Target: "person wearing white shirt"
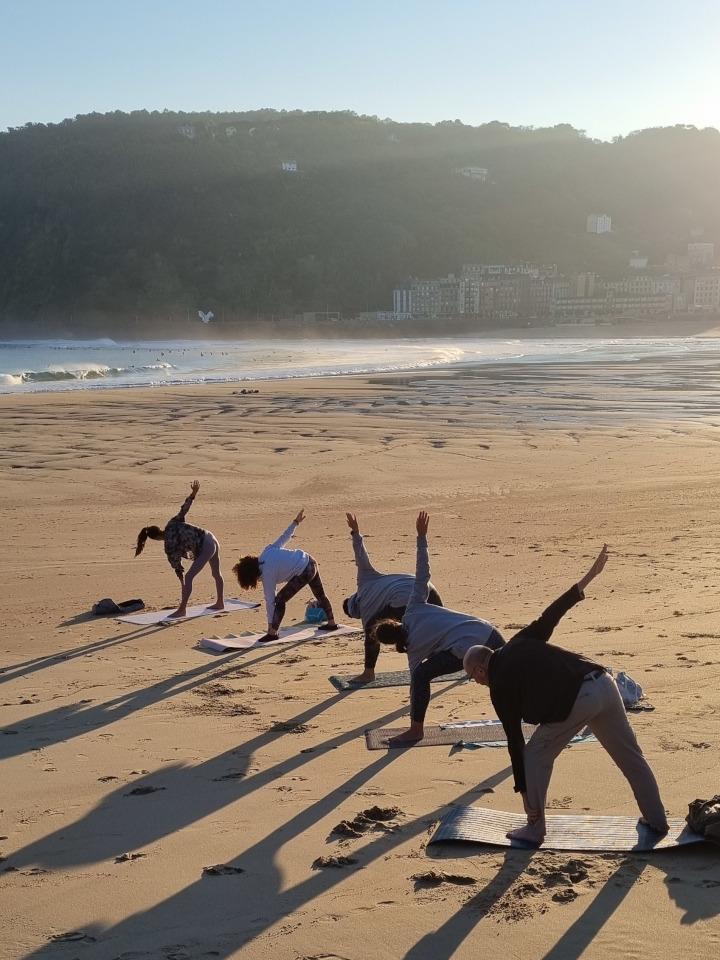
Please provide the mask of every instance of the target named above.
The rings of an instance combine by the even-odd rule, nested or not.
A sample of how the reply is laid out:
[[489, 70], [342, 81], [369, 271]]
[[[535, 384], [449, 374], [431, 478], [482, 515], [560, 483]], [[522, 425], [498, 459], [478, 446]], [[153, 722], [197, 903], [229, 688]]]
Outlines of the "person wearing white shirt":
[[[306, 552], [299, 549], [284, 549], [304, 517], [304, 510], [300, 510], [288, 528], [274, 541], [266, 546], [259, 556], [251, 555], [242, 556], [233, 569], [242, 589], [253, 589], [257, 586], [258, 580], [262, 580], [268, 620], [268, 631], [258, 642], [267, 642], [277, 638], [285, 612], [287, 602], [305, 586], [309, 586], [327, 617], [327, 623], [320, 625], [318, 630], [331, 631], [336, 630], [337, 626], [330, 601], [326, 596], [315, 559]], [[277, 584], [285, 585], [276, 593]]]

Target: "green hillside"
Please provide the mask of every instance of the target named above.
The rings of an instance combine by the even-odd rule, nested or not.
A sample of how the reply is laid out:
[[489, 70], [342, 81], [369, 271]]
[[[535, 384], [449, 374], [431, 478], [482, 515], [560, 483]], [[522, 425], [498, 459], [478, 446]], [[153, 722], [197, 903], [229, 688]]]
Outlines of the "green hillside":
[[[31, 125], [0, 134], [0, 325], [85, 327], [109, 318], [140, 318], [138, 322], [210, 308], [231, 327], [254, 319], [328, 308], [348, 313], [389, 307], [393, 288], [411, 276], [435, 276], [458, 270], [464, 262], [527, 260], [556, 263], [565, 273], [591, 269], [613, 276], [623, 272], [631, 250], [640, 249], [658, 263], [703, 231], [703, 239], [720, 239], [720, 132], [682, 127], [646, 130], [609, 143], [593, 141], [567, 125], [534, 130], [493, 123], [473, 128], [452, 121], [435, 125], [398, 123], [346, 113], [265, 112], [188, 114], [135, 112], [83, 116], [55, 125]], [[589, 212], [610, 213], [614, 234], [595, 237], [584, 232]], [[458, 174], [463, 165], [488, 168], [485, 183]], [[282, 162], [297, 162], [298, 172], [282, 171]]]

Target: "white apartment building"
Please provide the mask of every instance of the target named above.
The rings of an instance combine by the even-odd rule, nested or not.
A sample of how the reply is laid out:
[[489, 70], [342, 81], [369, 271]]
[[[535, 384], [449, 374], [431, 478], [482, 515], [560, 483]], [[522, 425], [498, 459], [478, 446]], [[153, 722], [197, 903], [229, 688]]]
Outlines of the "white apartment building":
[[693, 242], [687, 244], [687, 255], [690, 266], [713, 267], [715, 258], [715, 246], [713, 242]]
[[697, 309], [704, 310], [716, 311], [720, 310], [720, 273], [704, 276], [695, 277], [693, 306]]
[[601, 234], [612, 232], [612, 220], [610, 216], [606, 214], [600, 214], [592, 213], [587, 216], [586, 225], [586, 233]]

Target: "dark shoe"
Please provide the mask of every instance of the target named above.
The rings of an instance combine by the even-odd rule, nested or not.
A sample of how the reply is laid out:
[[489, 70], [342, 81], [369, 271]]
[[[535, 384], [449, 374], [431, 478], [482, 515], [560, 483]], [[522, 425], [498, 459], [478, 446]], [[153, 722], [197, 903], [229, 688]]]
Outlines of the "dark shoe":
[[272, 641], [278, 639], [278, 635], [274, 635], [268, 633], [263, 636], [259, 638], [256, 642], [260, 643], [264, 643]]
[[326, 623], [318, 626], [317, 629], [319, 631], [330, 632], [335, 631], [339, 628], [337, 624], [330, 625]]

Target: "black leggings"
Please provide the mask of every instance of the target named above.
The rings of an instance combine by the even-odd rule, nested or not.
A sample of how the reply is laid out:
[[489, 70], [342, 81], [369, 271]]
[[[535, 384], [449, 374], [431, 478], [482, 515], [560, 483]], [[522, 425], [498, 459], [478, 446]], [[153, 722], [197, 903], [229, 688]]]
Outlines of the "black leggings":
[[325, 593], [316, 562], [311, 556], [307, 565], [301, 573], [291, 578], [278, 592], [275, 597], [274, 614], [270, 626], [277, 631], [284, 616], [287, 602], [305, 586], [309, 586], [315, 597], [323, 609], [330, 623], [334, 620], [334, 616], [331, 604]]
[[424, 722], [431, 695], [430, 684], [433, 679], [439, 676], [455, 673], [463, 668], [463, 661], [447, 650], [433, 655], [418, 665], [412, 672], [410, 687], [410, 701], [411, 721], [420, 723]]
[[[386, 606], [368, 622], [364, 637], [365, 655], [364, 668], [374, 670], [380, 653], [380, 644], [372, 638], [372, 631], [376, 623], [382, 620], [389, 619], [401, 621], [405, 613], [405, 607], [398, 607]], [[443, 603], [439, 593], [432, 587], [428, 595], [428, 603], [442, 607]]]

